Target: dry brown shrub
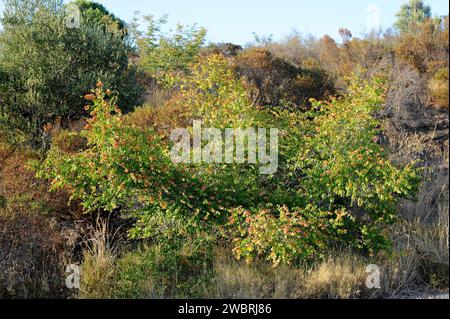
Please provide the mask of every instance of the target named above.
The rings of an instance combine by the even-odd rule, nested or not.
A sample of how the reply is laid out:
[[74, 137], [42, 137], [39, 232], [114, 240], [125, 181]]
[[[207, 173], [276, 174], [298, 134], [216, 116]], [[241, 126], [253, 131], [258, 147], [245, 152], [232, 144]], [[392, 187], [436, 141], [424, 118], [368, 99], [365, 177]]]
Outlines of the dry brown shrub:
[[75, 203], [68, 205], [69, 201], [69, 197], [68, 193], [63, 191], [49, 192], [50, 182], [36, 177], [35, 173], [29, 166], [29, 161], [39, 159], [39, 155], [35, 152], [30, 150], [16, 152], [6, 160], [0, 171], [0, 192], [6, 200], [9, 209], [13, 211], [21, 209], [21, 207], [30, 207], [30, 205], [40, 210], [40, 213], [62, 218], [74, 215], [79, 215], [81, 211], [79, 206]]
[[62, 130], [52, 136], [52, 144], [58, 147], [62, 151], [70, 154], [79, 152], [85, 150], [87, 147], [87, 139], [81, 136], [79, 133]]
[[15, 211], [11, 215], [0, 208], [0, 298], [62, 298], [67, 297], [68, 293], [64, 286], [64, 268], [69, 259], [65, 238], [56, 223], [50, 219], [44, 218], [37, 213], [26, 211]]
[[310, 98], [322, 99], [332, 93], [334, 89], [325, 72], [319, 68], [315, 68], [308, 70], [297, 67], [292, 64], [277, 57], [267, 50], [262, 48], [250, 48], [239, 54], [236, 59], [236, 63], [237, 73], [247, 81], [251, 96], [255, 104], [261, 105], [276, 106], [292, 105], [298, 108], [307, 107]]
[[421, 25], [417, 33], [408, 33], [401, 36], [396, 44], [395, 48], [396, 56], [403, 61], [411, 65], [422, 74], [427, 73], [435, 73], [439, 68], [448, 66], [449, 39], [448, 38], [448, 18], [447, 16], [443, 22], [439, 20], [430, 19]]
[[440, 107], [444, 107], [448, 108], [449, 104], [449, 71], [448, 67], [446, 68], [441, 68], [433, 77], [429, 82], [428, 87], [430, 91], [431, 99], [434, 104]]

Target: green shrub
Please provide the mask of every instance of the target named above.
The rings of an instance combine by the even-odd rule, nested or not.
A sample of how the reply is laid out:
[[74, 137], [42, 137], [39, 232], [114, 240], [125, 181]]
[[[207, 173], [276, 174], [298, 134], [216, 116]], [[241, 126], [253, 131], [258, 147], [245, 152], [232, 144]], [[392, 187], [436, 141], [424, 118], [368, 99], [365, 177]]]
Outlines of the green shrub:
[[345, 245], [366, 251], [372, 255], [391, 250], [386, 226], [396, 220], [396, 209], [399, 198], [415, 196], [421, 176], [411, 164], [403, 168], [398, 168], [389, 162], [387, 154], [383, 148], [374, 141], [378, 132], [379, 122], [373, 117], [373, 113], [382, 107], [385, 91], [385, 83], [379, 78], [370, 83], [352, 82], [348, 96], [321, 103], [313, 102], [314, 109], [303, 117], [293, 116], [288, 132], [282, 142], [282, 154], [288, 158], [288, 165], [281, 169], [285, 175], [282, 180], [282, 184], [295, 185], [293, 194], [297, 199], [290, 206], [273, 209], [273, 197], [268, 203], [257, 206], [257, 210], [238, 210], [230, 225], [236, 227], [234, 242], [236, 255], [250, 261], [260, 257], [272, 260], [274, 264], [304, 261], [317, 259], [331, 245], [341, 243]]
[[[44, 125], [59, 117], [75, 119], [85, 115], [83, 100], [81, 96], [88, 92], [100, 78], [113, 90], [118, 94], [129, 112], [139, 102], [142, 91], [136, 68], [129, 60], [129, 55], [133, 53], [127, 37], [103, 29], [94, 23], [81, 23], [79, 28], [67, 28], [64, 22], [64, 8], [61, 2], [55, 3], [51, 0], [40, 1], [38, 4], [27, 1], [6, 1], [2, 24], [3, 29], [0, 35], [0, 69], [2, 74], [0, 84], [1, 116], [15, 129], [19, 129], [28, 134], [34, 147], [42, 146], [45, 136]], [[35, 7], [26, 17], [27, 8]]]
[[[146, 130], [125, 124], [121, 113], [101, 83], [87, 98], [94, 103], [89, 108], [91, 115], [86, 128], [81, 134], [87, 139], [88, 148], [74, 154], [65, 154], [55, 144], [39, 168], [39, 176], [52, 180], [53, 189], [68, 189], [74, 199], [80, 200], [86, 212], [101, 211], [114, 212], [133, 218], [134, 226], [129, 233], [132, 238], [149, 240], [165, 248], [181, 249], [180, 242], [189, 241], [207, 256], [211, 242], [222, 239], [233, 242], [235, 255], [250, 261], [260, 258], [270, 259], [275, 265], [283, 263], [295, 264], [320, 258], [330, 246], [339, 243], [375, 254], [389, 250], [390, 246], [386, 234], [386, 225], [395, 222], [397, 199], [414, 196], [420, 177], [411, 164], [399, 169], [389, 162], [387, 152], [375, 141], [380, 123], [372, 115], [384, 105], [385, 82], [378, 78], [369, 83], [355, 80], [350, 84], [348, 96], [324, 102], [311, 101], [314, 108], [306, 113], [282, 111], [272, 112], [252, 106], [244, 85], [236, 76], [230, 64], [222, 55], [211, 55], [204, 61], [193, 65], [188, 75], [182, 75], [178, 82], [183, 84], [177, 98], [168, 102], [184, 110], [186, 117], [202, 118], [206, 125], [219, 128], [234, 127], [277, 127], [282, 131], [280, 145], [280, 166], [276, 175], [260, 176], [257, 165], [215, 164], [175, 165], [168, 156], [169, 142], [166, 136], [160, 136], [151, 128]], [[230, 216], [235, 219], [226, 226]]]
[[150, 76], [154, 77], [161, 83], [170, 86], [174, 84], [174, 75], [187, 72], [189, 69], [189, 64], [197, 60], [200, 49], [205, 42], [206, 30], [203, 28], [199, 28], [195, 25], [191, 26], [184, 26], [178, 23], [173, 34], [166, 34], [163, 29], [167, 21], [167, 15], [157, 20], [152, 16], [145, 16], [144, 19], [147, 26], [147, 32], [144, 34], [138, 32], [137, 38], [140, 54], [140, 65]]

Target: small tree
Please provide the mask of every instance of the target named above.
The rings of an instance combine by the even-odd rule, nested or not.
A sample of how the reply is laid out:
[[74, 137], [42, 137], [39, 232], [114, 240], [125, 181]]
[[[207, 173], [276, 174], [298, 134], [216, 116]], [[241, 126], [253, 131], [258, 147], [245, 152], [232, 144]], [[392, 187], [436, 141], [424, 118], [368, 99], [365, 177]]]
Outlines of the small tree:
[[172, 34], [167, 33], [162, 30], [167, 23], [167, 15], [157, 20], [152, 16], [145, 16], [144, 19], [147, 25], [147, 32], [144, 34], [137, 32], [137, 41], [140, 53], [140, 62], [144, 70], [151, 76], [155, 78], [160, 82], [168, 85], [172, 84], [173, 76], [178, 73], [186, 73], [189, 69], [189, 64], [196, 61], [200, 50], [205, 41], [206, 34], [206, 30], [195, 25], [191, 26], [185, 26], [177, 24], [176, 28]]
[[125, 22], [120, 19], [110, 12], [101, 4], [87, 0], [75, 0], [71, 3], [76, 5], [80, 9], [82, 16], [88, 23], [92, 24], [96, 24], [104, 26], [108, 31], [113, 32], [126, 33], [126, 26]]
[[125, 35], [111, 32], [94, 23], [81, 23], [79, 28], [68, 28], [64, 22], [65, 9], [61, 1], [51, 0], [40, 1], [22, 0], [18, 1], [9, 0], [5, 1], [5, 13], [1, 20], [4, 29], [0, 36], [0, 99], [2, 103], [1, 116], [2, 120], [28, 134], [34, 147], [42, 146], [44, 131], [44, 125], [58, 117], [65, 119], [79, 118], [85, 115], [83, 96], [100, 79], [112, 90], [116, 92], [123, 102], [130, 108], [138, 103], [141, 90], [137, 82], [137, 69], [129, 63], [129, 56], [133, 51]]
[[394, 26], [402, 33], [414, 32], [418, 26], [431, 17], [431, 8], [428, 4], [426, 6], [422, 0], [411, 0], [406, 4], [402, 5], [400, 10], [397, 14], [397, 21]]

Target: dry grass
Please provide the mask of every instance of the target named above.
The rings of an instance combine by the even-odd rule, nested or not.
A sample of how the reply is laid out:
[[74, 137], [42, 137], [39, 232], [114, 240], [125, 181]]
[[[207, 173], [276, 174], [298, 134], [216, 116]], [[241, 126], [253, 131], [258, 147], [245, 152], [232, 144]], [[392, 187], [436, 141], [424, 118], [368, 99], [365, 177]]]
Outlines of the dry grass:
[[367, 276], [365, 271], [367, 264], [364, 260], [354, 255], [349, 254], [333, 258], [330, 258], [308, 273], [306, 280], [305, 288], [303, 296], [305, 298], [347, 299], [361, 297]]
[[449, 106], [449, 71], [448, 66], [447, 68], [443, 68], [438, 71], [433, 78], [429, 80], [428, 87], [430, 93], [432, 101], [439, 107], [443, 107], [448, 108]]
[[395, 163], [404, 164], [420, 159], [419, 165], [424, 168], [422, 185], [415, 200], [403, 200], [399, 207], [400, 220], [391, 230], [392, 237], [395, 244], [396, 257], [386, 268], [383, 288], [385, 293], [392, 296], [397, 296], [413, 290], [423, 290], [448, 289], [449, 285], [448, 269], [449, 265], [449, 198], [448, 194], [449, 174], [448, 142], [440, 143], [434, 141], [435, 132], [428, 132], [428, 134], [406, 133], [397, 134], [392, 140], [392, 159]]
[[367, 274], [365, 273], [366, 263], [362, 258], [347, 252], [341, 252], [317, 265], [311, 269], [303, 269], [286, 266], [274, 268], [267, 263], [262, 262], [252, 265], [248, 265], [235, 259], [227, 253], [222, 252], [216, 256], [212, 284], [208, 289], [208, 298], [256, 299], [262, 298], [277, 299], [339, 299], [354, 298], [362, 296]]
[[115, 269], [115, 261], [117, 257], [117, 253], [118, 245], [115, 244], [113, 238], [109, 235], [107, 222], [103, 221], [97, 220], [97, 225], [92, 234], [91, 238], [85, 242], [86, 248], [83, 253], [83, 262], [81, 268], [80, 288], [79, 297], [83, 299], [103, 299], [110, 298], [113, 294], [113, 281]]

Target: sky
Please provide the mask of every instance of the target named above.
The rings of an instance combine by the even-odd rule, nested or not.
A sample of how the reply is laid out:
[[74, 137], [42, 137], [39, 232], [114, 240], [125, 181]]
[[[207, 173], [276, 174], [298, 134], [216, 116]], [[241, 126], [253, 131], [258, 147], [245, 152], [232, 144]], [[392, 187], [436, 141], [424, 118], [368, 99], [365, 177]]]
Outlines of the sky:
[[[244, 45], [254, 39], [253, 32], [260, 36], [267, 36], [272, 35], [274, 39], [281, 39], [295, 30], [304, 35], [312, 35], [316, 37], [320, 37], [327, 34], [339, 41], [338, 29], [343, 26], [351, 31], [355, 37], [369, 32], [374, 28], [386, 30], [394, 23], [396, 14], [401, 6], [407, 0], [96, 0], [125, 21], [131, 21], [135, 11], [140, 11], [143, 15], [151, 14], [158, 18], [165, 14], [169, 14], [169, 26], [178, 23], [189, 25], [196, 23], [208, 30], [208, 40], [212, 42], [229, 42]], [[445, 15], [449, 13], [449, 5], [448, 0], [428, 0], [424, 1], [432, 7], [433, 15]], [[4, 4], [0, 1], [0, 12]]]

